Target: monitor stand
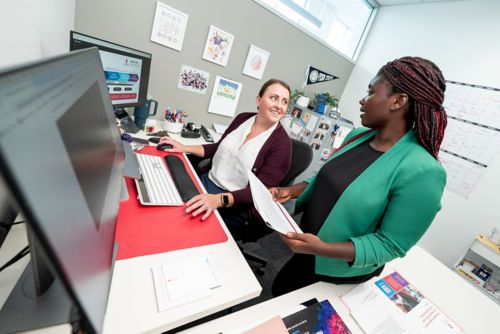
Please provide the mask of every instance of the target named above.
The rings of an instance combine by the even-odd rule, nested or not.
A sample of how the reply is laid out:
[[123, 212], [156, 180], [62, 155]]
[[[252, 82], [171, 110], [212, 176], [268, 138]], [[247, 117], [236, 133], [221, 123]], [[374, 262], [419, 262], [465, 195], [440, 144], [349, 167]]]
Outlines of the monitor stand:
[[0, 333], [8, 333], [24, 331], [68, 323], [74, 320], [75, 316], [72, 313], [72, 303], [60, 281], [52, 277], [52, 283], [50, 271], [47, 266], [48, 261], [44, 261], [45, 256], [42, 254], [37, 241], [33, 239], [33, 234], [30, 230], [29, 224], [27, 224], [28, 239], [30, 244], [31, 260], [18, 280], [14, 288], [0, 311]]

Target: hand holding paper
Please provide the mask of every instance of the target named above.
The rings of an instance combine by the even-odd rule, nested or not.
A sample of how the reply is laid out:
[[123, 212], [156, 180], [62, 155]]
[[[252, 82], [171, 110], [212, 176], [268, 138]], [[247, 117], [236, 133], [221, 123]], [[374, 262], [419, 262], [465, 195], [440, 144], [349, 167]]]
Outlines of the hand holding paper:
[[269, 227], [283, 234], [290, 232], [302, 233], [301, 230], [293, 219], [282, 205], [274, 201], [269, 191], [255, 175], [249, 170], [248, 171], [249, 181], [252, 195], [255, 207], [263, 219]]

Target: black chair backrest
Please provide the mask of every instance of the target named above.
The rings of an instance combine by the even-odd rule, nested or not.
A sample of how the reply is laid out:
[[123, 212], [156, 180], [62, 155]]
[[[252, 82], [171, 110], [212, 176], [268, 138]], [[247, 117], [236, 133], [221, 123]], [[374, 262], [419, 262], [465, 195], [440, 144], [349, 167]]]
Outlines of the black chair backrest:
[[280, 186], [289, 186], [294, 182], [295, 178], [307, 169], [312, 161], [313, 157], [313, 151], [311, 147], [307, 144], [295, 139], [291, 139], [292, 143], [292, 160], [290, 169], [280, 184]]

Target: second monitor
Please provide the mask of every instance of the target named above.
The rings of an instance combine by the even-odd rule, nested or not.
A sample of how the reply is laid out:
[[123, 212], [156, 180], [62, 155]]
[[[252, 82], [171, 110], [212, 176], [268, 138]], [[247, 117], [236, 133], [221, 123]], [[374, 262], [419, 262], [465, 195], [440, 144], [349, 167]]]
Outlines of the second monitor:
[[70, 31], [70, 50], [75, 50], [93, 47], [94, 46], [98, 48], [103, 67], [110, 96], [113, 107], [132, 107], [145, 105], [147, 97], [149, 77], [152, 55], [148, 53], [73, 31]]

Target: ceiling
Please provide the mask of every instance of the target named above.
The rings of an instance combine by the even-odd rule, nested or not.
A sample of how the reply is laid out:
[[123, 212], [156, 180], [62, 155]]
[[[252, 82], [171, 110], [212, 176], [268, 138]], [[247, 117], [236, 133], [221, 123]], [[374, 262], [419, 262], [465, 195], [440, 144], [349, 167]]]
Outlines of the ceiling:
[[375, 1], [381, 5], [381, 6], [392, 5], [397, 5], [416, 4], [421, 3], [440, 2], [458, 1], [462, 1], [460, 0], [377, 0]]

